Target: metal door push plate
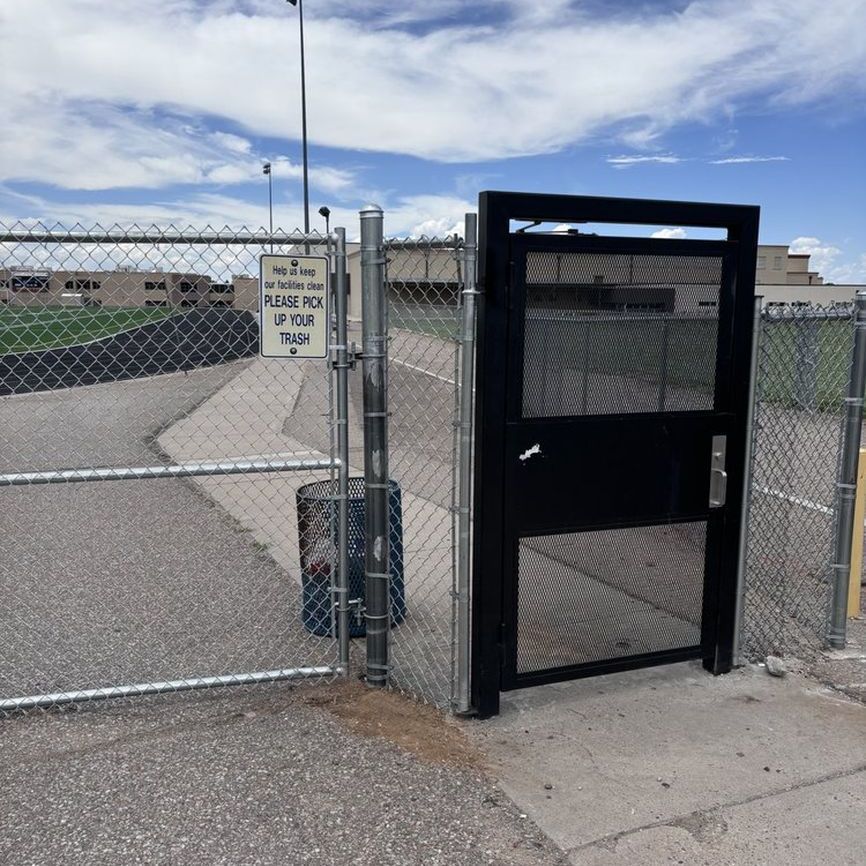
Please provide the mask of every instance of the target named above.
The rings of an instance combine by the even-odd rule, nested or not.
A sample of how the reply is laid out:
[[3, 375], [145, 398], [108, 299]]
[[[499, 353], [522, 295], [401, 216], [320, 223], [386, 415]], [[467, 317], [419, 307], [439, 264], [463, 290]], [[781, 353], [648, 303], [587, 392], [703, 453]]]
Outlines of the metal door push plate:
[[709, 507], [714, 508], [723, 507], [726, 502], [728, 476], [725, 468], [726, 464], [726, 449], [727, 435], [715, 435], [712, 440], [710, 476]]

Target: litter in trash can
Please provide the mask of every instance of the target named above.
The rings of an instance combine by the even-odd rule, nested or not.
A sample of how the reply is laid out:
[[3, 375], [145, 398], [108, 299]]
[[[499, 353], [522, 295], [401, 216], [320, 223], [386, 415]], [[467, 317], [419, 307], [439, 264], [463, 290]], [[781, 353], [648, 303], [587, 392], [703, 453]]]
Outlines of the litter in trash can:
[[[302, 621], [307, 630], [316, 635], [324, 636], [334, 633], [334, 614], [336, 597], [333, 591], [338, 562], [337, 545], [339, 523], [338, 519], [337, 482], [328, 480], [305, 485], [297, 491], [298, 532], [302, 577]], [[350, 615], [350, 637], [364, 636], [366, 630], [363, 614], [365, 587], [364, 569], [365, 549], [365, 503], [363, 478], [350, 478], [348, 501], [348, 564]], [[402, 511], [400, 487], [395, 481], [389, 481], [390, 602], [391, 620], [393, 626], [403, 621], [407, 614], [403, 570]]]

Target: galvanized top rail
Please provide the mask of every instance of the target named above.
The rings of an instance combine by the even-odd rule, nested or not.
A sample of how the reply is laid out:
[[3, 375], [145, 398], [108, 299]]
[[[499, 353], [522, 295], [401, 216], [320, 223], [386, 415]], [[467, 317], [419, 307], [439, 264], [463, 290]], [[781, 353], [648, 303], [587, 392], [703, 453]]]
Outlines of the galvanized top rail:
[[320, 246], [336, 243], [336, 233], [322, 234], [250, 232], [192, 231], [160, 230], [157, 226], [150, 230], [135, 228], [126, 231], [122, 229], [68, 230], [21, 229], [0, 230], [0, 243], [36, 243], [41, 244], [62, 243], [193, 245], [299, 245], [306, 244]]
[[762, 318], [766, 321], [830, 320], [835, 319], [852, 319], [854, 315], [854, 303], [840, 303], [832, 306], [822, 307], [810, 304], [806, 306], [800, 306], [796, 304], [766, 305], [762, 311]]
[[450, 250], [463, 248], [464, 240], [457, 235], [446, 238], [397, 238], [385, 238], [384, 243], [385, 250], [416, 250], [420, 251], [439, 250]]

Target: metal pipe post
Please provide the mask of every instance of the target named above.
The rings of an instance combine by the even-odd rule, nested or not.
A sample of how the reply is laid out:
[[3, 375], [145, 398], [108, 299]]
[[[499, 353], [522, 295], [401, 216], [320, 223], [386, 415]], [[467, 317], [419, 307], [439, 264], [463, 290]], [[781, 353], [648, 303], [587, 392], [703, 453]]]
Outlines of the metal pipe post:
[[337, 630], [339, 654], [339, 665], [344, 676], [349, 674], [349, 650], [350, 632], [348, 535], [349, 453], [348, 426], [349, 403], [348, 386], [348, 372], [349, 368], [347, 314], [347, 270], [345, 228], [336, 228], [335, 265], [335, 287], [336, 343], [333, 360], [336, 376], [336, 388], [337, 410], [336, 418], [338, 455], [339, 459], [337, 504], [338, 508], [338, 560], [335, 586]]
[[737, 578], [737, 592], [735, 612], [733, 649], [733, 664], [739, 667], [742, 663], [742, 632], [744, 613], [748, 543], [748, 532], [750, 515], [756, 411], [757, 405], [757, 383], [759, 372], [759, 358], [762, 329], [762, 316], [763, 296], [755, 296], [753, 316], [753, 331], [751, 351], [745, 450], [741, 516], [739, 536]]
[[[269, 236], [273, 239], [273, 210], [272, 187], [272, 181], [273, 171], [271, 163], [268, 163], [268, 170], [267, 174], [268, 178], [269, 202]], [[271, 239], [270, 248], [270, 252], [273, 253], [273, 242]]]
[[854, 346], [847, 394], [842, 449], [836, 491], [836, 512], [833, 569], [833, 597], [827, 643], [833, 648], [844, 648], [847, 635], [847, 601], [851, 556], [856, 484], [863, 417], [864, 389], [866, 389], [866, 292], [861, 291], [856, 294], [854, 325]]
[[375, 204], [360, 210], [361, 235], [363, 401], [364, 431], [365, 511], [365, 582], [367, 681], [370, 686], [387, 686], [389, 669], [390, 595], [390, 568], [386, 374], [387, 370], [387, 351], [386, 300], [384, 275], [383, 210]]
[[458, 417], [459, 443], [458, 464], [459, 468], [457, 517], [458, 531], [456, 646], [456, 710], [464, 713], [470, 711], [470, 617], [472, 440], [475, 334], [475, 320], [477, 245], [477, 215], [466, 214], [465, 224], [462, 325], [460, 344], [461, 362], [459, 384], [459, 400]]
[[[304, 220], [304, 233], [309, 235], [310, 229], [309, 206], [308, 155], [307, 111], [306, 106], [306, 83], [304, 39], [303, 0], [297, 0], [299, 16], [300, 57], [301, 79], [302, 121], [302, 152], [303, 174]], [[306, 247], [306, 252], [309, 253], [309, 247]]]

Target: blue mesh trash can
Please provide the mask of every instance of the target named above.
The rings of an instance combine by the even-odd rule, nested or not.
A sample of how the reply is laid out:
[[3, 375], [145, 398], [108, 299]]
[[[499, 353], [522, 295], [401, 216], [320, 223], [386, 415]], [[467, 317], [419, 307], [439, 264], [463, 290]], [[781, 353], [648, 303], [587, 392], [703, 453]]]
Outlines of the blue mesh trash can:
[[[332, 593], [332, 581], [337, 564], [338, 506], [336, 495], [338, 491], [337, 482], [328, 480], [302, 486], [296, 493], [299, 545], [302, 576], [302, 620], [306, 629], [315, 635], [324, 636], [333, 632], [334, 600]], [[366, 634], [364, 615], [359, 615], [365, 595], [364, 561], [365, 557], [365, 503], [363, 478], [350, 478], [348, 501], [348, 535], [349, 599], [353, 611], [350, 617], [350, 637], [359, 637]], [[396, 625], [403, 621], [407, 614], [403, 570], [402, 505], [400, 487], [393, 479], [389, 484], [390, 600], [391, 622]]]

